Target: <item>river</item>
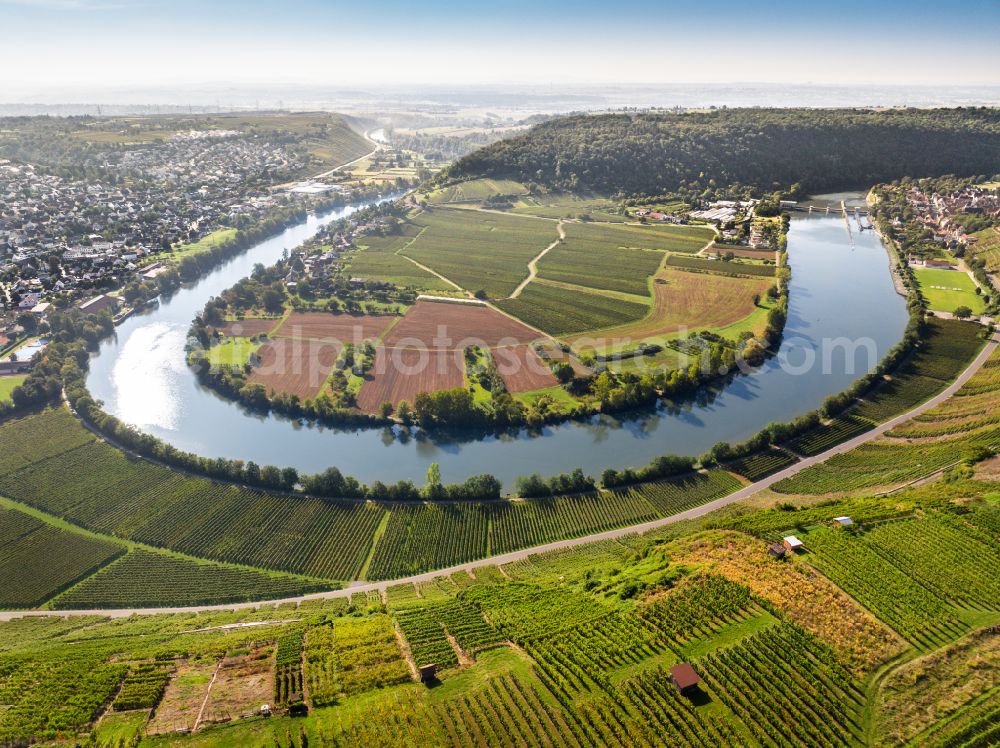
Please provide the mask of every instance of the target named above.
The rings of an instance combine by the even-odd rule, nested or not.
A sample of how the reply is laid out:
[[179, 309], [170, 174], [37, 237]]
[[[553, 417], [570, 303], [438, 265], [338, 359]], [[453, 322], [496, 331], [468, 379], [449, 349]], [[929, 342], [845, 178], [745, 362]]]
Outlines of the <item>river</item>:
[[[410, 479], [422, 485], [429, 463], [438, 462], [446, 483], [484, 472], [495, 474], [511, 490], [515, 477], [536, 472], [548, 475], [581, 467], [593, 475], [608, 467], [642, 466], [663, 453], [699, 455], [719, 441], [739, 443], [770, 422], [787, 421], [820, 405], [827, 396], [840, 391], [872, 367], [901, 336], [907, 319], [904, 299], [894, 292], [886, 252], [874, 231], [848, 234], [843, 215], [796, 215], [787, 240], [792, 277], [788, 318], [780, 351], [757, 371], [734, 379], [723, 389], [692, 403], [670, 404], [627, 417], [596, 416], [588, 422], [572, 422], [546, 427], [539, 432], [463, 438], [402, 434], [399, 429], [333, 429], [252, 413], [202, 387], [185, 364], [184, 344], [188, 327], [207, 300], [249, 274], [255, 263], [269, 264], [316, 232], [321, 225], [351, 214], [357, 207], [346, 207], [312, 217], [261, 243], [150, 309], [125, 320], [92, 357], [87, 385], [107, 412], [188, 452], [295, 468], [309, 474], [333, 465], [365, 482]], [[859, 343], [849, 355], [841, 343]]]

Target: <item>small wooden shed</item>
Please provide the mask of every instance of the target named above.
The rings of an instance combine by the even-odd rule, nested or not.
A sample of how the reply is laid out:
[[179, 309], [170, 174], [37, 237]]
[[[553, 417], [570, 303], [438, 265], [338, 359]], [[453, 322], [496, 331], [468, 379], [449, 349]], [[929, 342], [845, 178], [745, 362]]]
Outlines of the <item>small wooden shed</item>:
[[833, 525], [836, 527], [849, 527], [854, 525], [854, 521], [848, 516], [840, 516], [833, 519]]
[[436, 680], [436, 673], [437, 665], [432, 663], [432, 664], [423, 665], [418, 667], [419, 676], [422, 683], [428, 683]]
[[680, 693], [684, 694], [689, 692], [697, 686], [700, 682], [700, 677], [694, 669], [692, 665], [688, 663], [680, 663], [670, 668], [670, 673], [672, 681]]
[[787, 552], [785, 546], [779, 543], [772, 543], [768, 545], [768, 552], [771, 557], [780, 560], [785, 558]]
[[803, 542], [794, 535], [784, 536], [782, 543], [787, 552], [793, 553], [805, 548]]

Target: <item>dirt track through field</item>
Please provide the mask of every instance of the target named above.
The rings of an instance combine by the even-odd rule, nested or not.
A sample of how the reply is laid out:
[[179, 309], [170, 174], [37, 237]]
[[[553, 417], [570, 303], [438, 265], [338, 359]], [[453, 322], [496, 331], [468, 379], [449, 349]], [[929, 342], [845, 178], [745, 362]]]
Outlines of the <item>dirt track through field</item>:
[[563, 221], [559, 221], [557, 225], [557, 229], [559, 237], [546, 247], [535, 257], [528, 263], [529, 275], [518, 286], [508, 298], [513, 299], [518, 297], [526, 286], [537, 276], [537, 263], [551, 250], [566, 238]]
[[785, 469], [723, 497], [679, 513], [648, 522], [593, 534], [544, 544], [453, 566], [406, 577], [376, 582], [354, 582], [343, 589], [278, 600], [226, 605], [188, 606], [138, 609], [114, 609], [43, 611], [0, 611], [0, 622], [26, 616], [102, 615], [112, 617], [126, 617], [137, 614], [155, 614], [248, 609], [300, 602], [311, 599], [350, 597], [354, 592], [382, 591], [394, 585], [429, 581], [437, 577], [470, 570], [483, 565], [505, 564], [526, 559], [535, 554], [571, 548], [597, 541], [615, 539], [652, 530], [681, 521], [702, 517], [720, 508], [748, 498], [784, 479], [875, 439], [909, 420], [930, 410], [948, 399], [970, 379], [996, 351], [1000, 338], [994, 335], [973, 362], [943, 391], [916, 407], [852, 439], [813, 457], [803, 459]]

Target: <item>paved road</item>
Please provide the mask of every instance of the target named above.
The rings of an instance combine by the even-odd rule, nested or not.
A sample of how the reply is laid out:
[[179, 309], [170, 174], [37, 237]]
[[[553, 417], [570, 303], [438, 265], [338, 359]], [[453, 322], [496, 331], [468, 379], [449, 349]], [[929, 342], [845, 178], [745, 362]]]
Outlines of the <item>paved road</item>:
[[125, 617], [135, 614], [139, 615], [257, 608], [313, 599], [347, 597], [355, 592], [384, 591], [387, 587], [408, 582], [426, 582], [436, 577], [474, 568], [486, 564], [503, 564], [525, 559], [534, 554], [570, 548], [596, 541], [614, 539], [648, 531], [681, 521], [698, 518], [727, 505], [746, 499], [784, 479], [875, 439], [899, 425], [939, 405], [950, 397], [975, 374], [998, 347], [1000, 336], [994, 335], [973, 362], [943, 391], [921, 405], [821, 454], [804, 459], [781, 471], [732, 493], [692, 509], [652, 521], [580, 537], [553, 542], [446, 568], [392, 580], [376, 582], [355, 582], [342, 589], [279, 600], [239, 604], [122, 609], [75, 610], [71, 611], [0, 611], [0, 622], [26, 616], [102, 615], [112, 617]]

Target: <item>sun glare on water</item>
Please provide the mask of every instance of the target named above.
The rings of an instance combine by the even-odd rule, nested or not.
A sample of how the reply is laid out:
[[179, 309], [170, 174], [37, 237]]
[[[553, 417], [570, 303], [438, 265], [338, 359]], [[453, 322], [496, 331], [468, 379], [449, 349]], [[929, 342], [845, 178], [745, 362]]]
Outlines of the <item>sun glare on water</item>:
[[162, 323], [154, 323], [134, 331], [125, 342], [112, 374], [112, 379], [116, 395], [114, 414], [129, 423], [142, 427], [152, 426], [173, 430], [177, 428], [182, 406], [179, 394], [179, 380], [184, 370], [184, 333], [182, 329]]

